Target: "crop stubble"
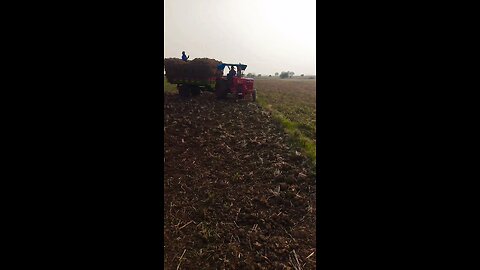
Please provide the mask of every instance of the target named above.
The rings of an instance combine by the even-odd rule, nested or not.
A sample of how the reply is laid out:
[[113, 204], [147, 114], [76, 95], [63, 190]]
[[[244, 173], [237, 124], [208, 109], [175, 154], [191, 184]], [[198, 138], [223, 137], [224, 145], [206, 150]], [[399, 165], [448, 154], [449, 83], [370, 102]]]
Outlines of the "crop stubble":
[[254, 103], [231, 100], [217, 101], [211, 93], [206, 92], [197, 98], [187, 101], [180, 100], [177, 95], [165, 95], [164, 144], [165, 161], [164, 166], [164, 236], [165, 242], [164, 265], [167, 269], [315, 269], [316, 234], [315, 227], [316, 196], [315, 177], [309, 172], [307, 159], [288, 146], [285, 133], [272, 120], [270, 115]]
[[254, 84], [258, 90], [259, 98], [263, 100], [266, 104], [266, 105], [279, 112], [291, 121], [298, 124], [298, 129], [310, 139], [316, 142], [316, 80], [300, 79], [257, 79]]

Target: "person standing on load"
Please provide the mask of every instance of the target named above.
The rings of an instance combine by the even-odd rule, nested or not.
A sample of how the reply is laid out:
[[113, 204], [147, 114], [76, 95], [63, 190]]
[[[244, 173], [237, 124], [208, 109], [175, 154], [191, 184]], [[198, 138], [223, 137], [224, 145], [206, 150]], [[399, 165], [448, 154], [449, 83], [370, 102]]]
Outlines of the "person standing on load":
[[189, 57], [190, 56], [187, 57], [184, 50], [183, 52], [182, 50], [182, 60], [186, 62], [187, 62], [187, 61]]

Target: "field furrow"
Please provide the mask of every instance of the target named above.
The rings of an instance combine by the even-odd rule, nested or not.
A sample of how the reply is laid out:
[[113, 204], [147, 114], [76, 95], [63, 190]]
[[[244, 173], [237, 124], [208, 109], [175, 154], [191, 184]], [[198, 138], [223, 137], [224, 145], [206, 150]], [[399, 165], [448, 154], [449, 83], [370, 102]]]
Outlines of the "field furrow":
[[208, 92], [190, 100], [182, 100], [175, 94], [165, 94], [164, 143], [164, 241], [165, 245], [164, 266], [168, 269], [191, 269], [281, 269], [289, 267], [293, 269], [315, 269], [316, 235], [315, 227], [316, 195], [315, 175], [311, 170], [308, 159], [288, 143], [288, 136], [280, 125], [274, 121], [271, 114], [255, 103], [230, 99], [219, 101], [215, 99], [213, 94]]

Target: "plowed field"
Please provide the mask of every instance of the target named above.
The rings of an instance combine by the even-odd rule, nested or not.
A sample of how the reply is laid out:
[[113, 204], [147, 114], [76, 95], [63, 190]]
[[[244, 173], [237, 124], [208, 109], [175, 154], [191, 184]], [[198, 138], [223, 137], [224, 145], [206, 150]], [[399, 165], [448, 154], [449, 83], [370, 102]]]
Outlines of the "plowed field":
[[315, 175], [310, 171], [307, 158], [288, 145], [286, 135], [281, 128], [273, 121], [272, 117], [255, 103], [230, 99], [218, 101], [212, 93], [206, 92], [190, 100], [181, 100], [177, 94], [165, 94], [164, 117], [164, 221], [164, 269], [315, 269], [316, 237], [315, 223], [316, 203]]

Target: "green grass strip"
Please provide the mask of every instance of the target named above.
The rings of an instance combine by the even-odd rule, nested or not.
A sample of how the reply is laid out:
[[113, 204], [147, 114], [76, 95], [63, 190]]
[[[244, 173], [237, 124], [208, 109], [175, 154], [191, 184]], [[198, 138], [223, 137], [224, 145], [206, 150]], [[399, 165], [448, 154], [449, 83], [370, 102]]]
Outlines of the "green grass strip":
[[302, 151], [309, 159], [314, 167], [316, 167], [316, 143], [312, 140], [303, 134], [299, 129], [300, 123], [293, 122], [284, 116], [283, 114], [276, 110], [271, 108], [268, 103], [265, 99], [261, 97], [257, 97], [257, 103], [264, 108], [272, 113], [272, 117], [279, 123], [281, 124], [287, 134], [290, 136], [291, 142], [295, 146], [299, 147]]

